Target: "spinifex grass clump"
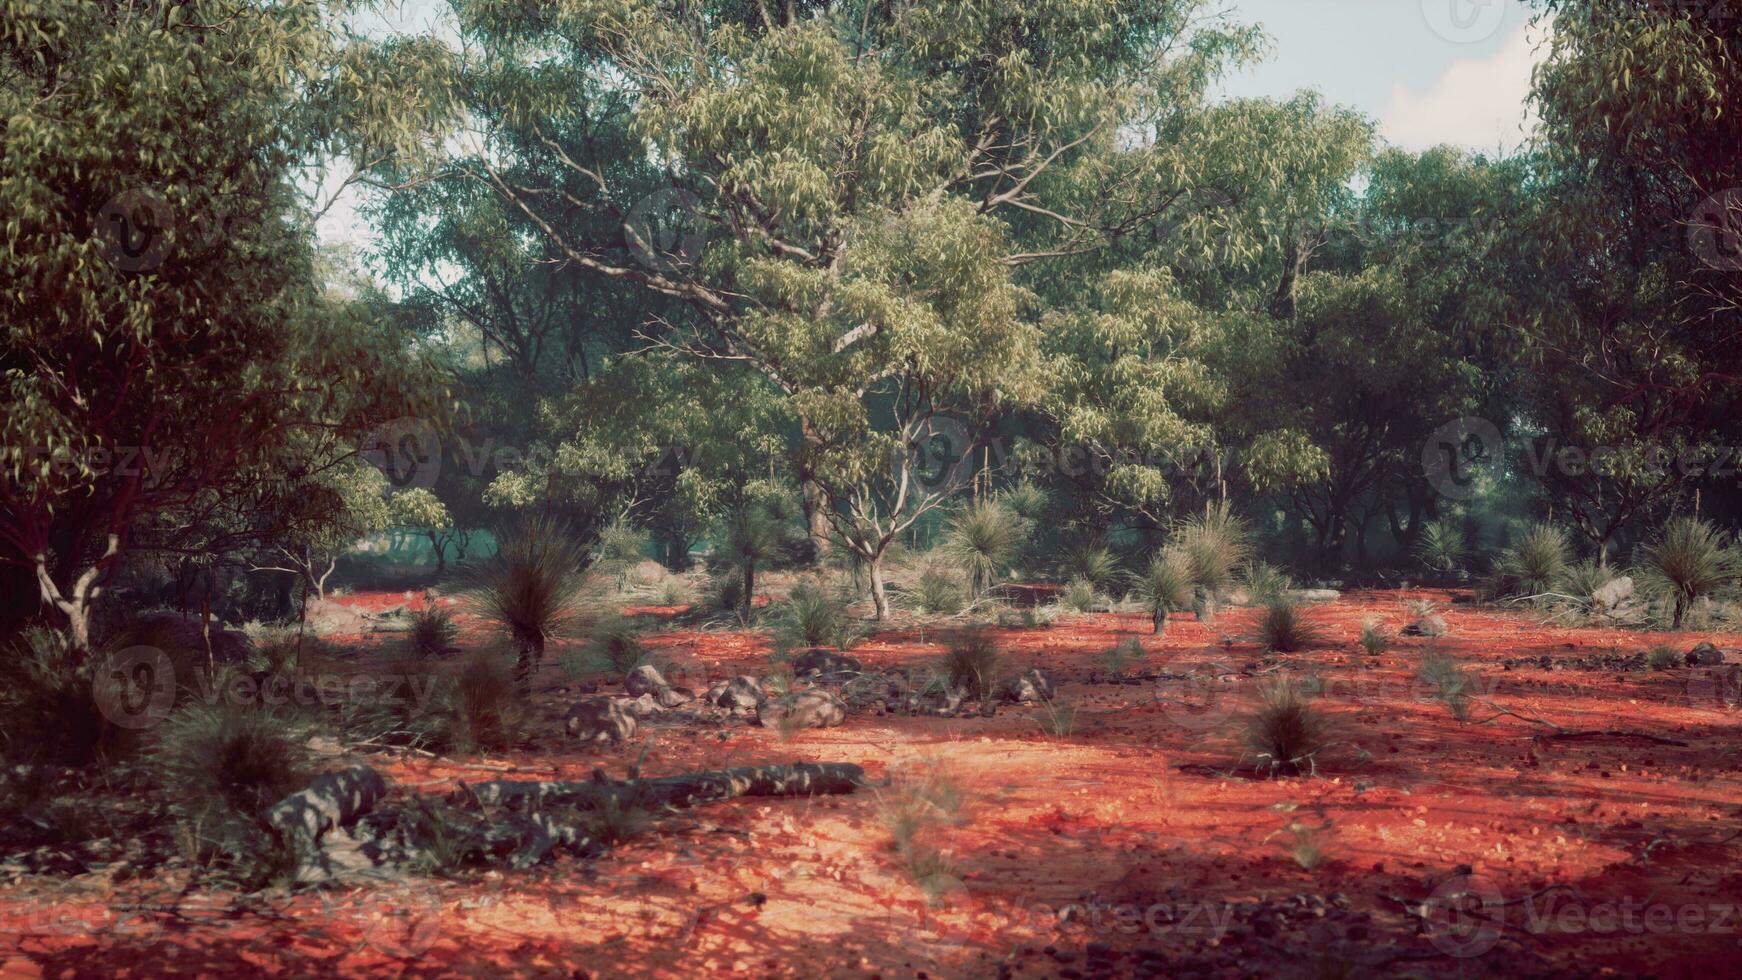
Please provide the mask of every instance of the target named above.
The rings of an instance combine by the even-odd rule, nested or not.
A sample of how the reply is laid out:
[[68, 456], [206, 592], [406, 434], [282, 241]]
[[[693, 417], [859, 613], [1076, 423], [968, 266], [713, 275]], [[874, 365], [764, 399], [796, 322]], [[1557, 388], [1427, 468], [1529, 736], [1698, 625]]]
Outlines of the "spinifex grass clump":
[[583, 584], [586, 555], [574, 542], [564, 524], [542, 516], [498, 534], [498, 552], [475, 569], [469, 593], [482, 618], [503, 628], [516, 646], [515, 679], [524, 692], [529, 686], [531, 673], [543, 659], [547, 641], [570, 628], [580, 610], [580, 590]]
[[1241, 578], [1250, 601], [1260, 603], [1266, 603], [1282, 599], [1288, 591], [1293, 588], [1293, 581], [1286, 573], [1271, 564], [1261, 561], [1252, 561], [1242, 567]]
[[1118, 675], [1145, 660], [1149, 653], [1137, 638], [1128, 636], [1103, 653], [1100, 658], [1102, 667], [1110, 674]]
[[1001, 660], [1001, 654], [994, 640], [984, 631], [975, 629], [961, 631], [951, 638], [943, 661], [942, 670], [950, 686], [973, 697], [988, 697], [996, 688]]
[[259, 818], [266, 809], [304, 786], [312, 774], [307, 723], [295, 715], [259, 704], [221, 699], [213, 704], [192, 704], [175, 712], [163, 724], [159, 741], [149, 761], [177, 821], [188, 857], [207, 867], [257, 885], [284, 868], [288, 859], [263, 830]]
[[457, 652], [458, 626], [454, 623], [451, 611], [434, 602], [430, 602], [412, 614], [408, 640], [413, 653], [420, 658], [439, 658]]
[[796, 585], [774, 611], [774, 628], [775, 644], [778, 649], [829, 647], [845, 648], [851, 640], [851, 621], [845, 603], [822, 584], [814, 581], [805, 581]]
[[926, 614], [952, 614], [960, 611], [963, 605], [963, 592], [953, 575], [942, 569], [928, 566], [921, 570], [910, 593], [911, 600], [919, 612]]
[[1473, 677], [1457, 659], [1436, 650], [1430, 650], [1424, 658], [1417, 675], [1428, 687], [1432, 696], [1446, 704], [1453, 715], [1460, 723], [1469, 719], [1475, 685]]
[[1060, 595], [1057, 603], [1064, 609], [1079, 613], [1091, 612], [1104, 606], [1105, 601], [1092, 582], [1084, 578], [1077, 578], [1070, 581]]
[[1673, 647], [1662, 644], [1652, 646], [1647, 652], [1646, 660], [1649, 667], [1654, 670], [1666, 670], [1681, 666], [1684, 662], [1684, 656]]
[[1279, 601], [1269, 604], [1257, 624], [1254, 639], [1264, 649], [1271, 652], [1297, 652], [1324, 643], [1323, 633], [1317, 625], [1307, 619], [1299, 606], [1287, 601]]
[[1246, 737], [1249, 748], [1269, 774], [1280, 775], [1312, 771], [1316, 766], [1316, 754], [1329, 744], [1328, 726], [1307, 695], [1289, 679], [1285, 678], [1260, 689], [1261, 704], [1246, 721]]
[[1362, 648], [1369, 656], [1378, 657], [1388, 649], [1392, 641], [1392, 636], [1378, 619], [1370, 617], [1363, 620], [1359, 643]]
[[516, 695], [515, 679], [499, 656], [480, 655], [466, 664], [445, 689], [440, 706], [442, 722], [441, 740], [445, 747], [463, 752], [484, 749], [500, 751], [512, 748], [519, 740], [522, 724], [522, 706]]
[[1116, 578], [1118, 571], [1116, 560], [1107, 547], [1094, 542], [1081, 542], [1068, 549], [1059, 565], [1060, 578], [1068, 582], [1080, 580], [1086, 582], [1095, 589], [1104, 589]]
[[647, 653], [640, 640], [639, 630], [632, 619], [618, 614], [610, 614], [600, 618], [590, 630], [583, 663], [596, 670], [602, 670], [617, 676], [625, 676], [647, 661]]
[[1664, 599], [1671, 607], [1671, 629], [1680, 629], [1688, 610], [1697, 599], [1735, 589], [1738, 577], [1742, 577], [1742, 563], [1735, 548], [1713, 524], [1695, 518], [1681, 517], [1670, 521], [1659, 538], [1640, 549], [1639, 576], [1646, 591]]

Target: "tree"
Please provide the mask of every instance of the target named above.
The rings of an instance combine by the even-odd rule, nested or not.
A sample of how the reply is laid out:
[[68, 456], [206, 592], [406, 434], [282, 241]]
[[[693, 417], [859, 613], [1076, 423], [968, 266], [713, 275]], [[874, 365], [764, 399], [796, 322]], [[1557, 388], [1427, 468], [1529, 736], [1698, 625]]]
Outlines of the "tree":
[[[368, 47], [347, 42], [335, 7], [314, 2], [276, 8], [229, 0], [95, 6], [65, 0], [0, 4], [0, 118], [7, 119], [0, 206], [7, 215], [0, 309], [4, 393], [0, 395], [0, 561], [31, 571], [43, 601], [58, 611], [76, 649], [88, 649], [91, 609], [140, 516], [185, 505], [207, 492], [221, 492], [306, 425], [361, 427], [375, 411], [394, 411], [412, 362], [351, 321], [325, 322], [306, 215], [296, 210], [307, 167], [343, 155], [362, 165], [415, 150], [428, 122], [445, 114], [434, 42], [413, 40]], [[373, 407], [350, 397], [357, 389], [381, 392]], [[431, 87], [402, 84], [421, 75]]]
[[392, 525], [412, 530], [426, 537], [436, 558], [438, 576], [446, 569], [447, 548], [469, 533], [457, 527], [443, 502], [430, 490], [418, 486], [392, 495], [389, 500], [390, 521]]

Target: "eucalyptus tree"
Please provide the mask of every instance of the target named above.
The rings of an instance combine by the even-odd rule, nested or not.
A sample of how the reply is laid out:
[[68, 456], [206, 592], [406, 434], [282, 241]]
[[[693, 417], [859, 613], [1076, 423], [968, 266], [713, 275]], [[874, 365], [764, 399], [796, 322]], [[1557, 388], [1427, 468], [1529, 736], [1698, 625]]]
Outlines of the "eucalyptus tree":
[[[1195, 0], [1018, 3], [989, 0], [950, 5], [860, 3], [702, 4], [631, 0], [552, 8], [468, 0], [457, 4], [462, 32], [478, 53], [465, 87], [482, 127], [478, 152], [460, 166], [513, 204], [563, 262], [604, 279], [635, 283], [677, 303], [645, 329], [647, 345], [677, 358], [747, 368], [777, 395], [801, 434], [796, 463], [817, 538], [831, 526], [868, 569], [877, 613], [887, 612], [881, 561], [889, 543], [960, 488], [964, 458], [996, 414], [1038, 402], [1044, 392], [1036, 283], [1048, 264], [1093, 251], [1161, 214], [1173, 202], [1146, 192], [1151, 176], [1179, 159], [1124, 151], [1132, 133], [1165, 124], [1180, 93], [1201, 90], [1214, 65], [1250, 42], [1251, 32], [1222, 29]], [[954, 437], [953, 462], [929, 474], [922, 462], [942, 431]]]
[[1554, 24], [1533, 88], [1542, 128], [1531, 156], [1537, 195], [1512, 225], [1518, 231], [1506, 264], [1529, 308], [1513, 322], [1535, 439], [1530, 470], [1540, 481], [1546, 497], [1605, 558], [1616, 540], [1671, 512], [1721, 471], [1728, 476], [1742, 361], [1735, 339], [1742, 326], [1742, 174], [1742, 127], [1735, 110], [1742, 97], [1742, 41], [1731, 18], [1699, 5], [1590, 0], [1554, 0], [1544, 5]]
[[272, 4], [225, 0], [93, 4], [63, 0], [0, 4], [0, 168], [5, 247], [0, 253], [0, 379], [0, 560], [34, 580], [28, 596], [54, 609], [78, 650], [88, 649], [91, 608], [139, 519], [191, 503], [203, 493], [231, 491], [305, 427], [355, 429], [382, 415], [404, 412], [407, 377], [416, 366], [391, 337], [332, 311], [313, 262], [310, 185], [344, 183], [324, 165], [348, 159], [359, 168], [426, 150], [423, 135], [448, 112], [440, 46], [419, 38], [372, 46], [354, 42], [343, 22], [356, 8], [317, 0]]

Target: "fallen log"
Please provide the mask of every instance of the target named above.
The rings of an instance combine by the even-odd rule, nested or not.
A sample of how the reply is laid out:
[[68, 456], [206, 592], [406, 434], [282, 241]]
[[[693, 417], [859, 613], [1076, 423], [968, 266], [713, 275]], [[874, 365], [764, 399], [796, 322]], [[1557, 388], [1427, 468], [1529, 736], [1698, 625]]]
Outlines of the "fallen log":
[[778, 765], [717, 770], [650, 779], [615, 781], [538, 781], [500, 780], [464, 785], [449, 797], [450, 802], [497, 806], [526, 811], [552, 806], [573, 806], [591, 809], [610, 804], [648, 808], [682, 808], [741, 797], [803, 797], [851, 793], [865, 784], [865, 770], [856, 764], [791, 763]]
[[262, 816], [263, 821], [279, 838], [315, 844], [327, 833], [337, 827], [348, 827], [371, 810], [386, 794], [387, 788], [383, 777], [372, 768], [360, 766], [320, 774], [304, 789], [294, 793], [270, 807]]

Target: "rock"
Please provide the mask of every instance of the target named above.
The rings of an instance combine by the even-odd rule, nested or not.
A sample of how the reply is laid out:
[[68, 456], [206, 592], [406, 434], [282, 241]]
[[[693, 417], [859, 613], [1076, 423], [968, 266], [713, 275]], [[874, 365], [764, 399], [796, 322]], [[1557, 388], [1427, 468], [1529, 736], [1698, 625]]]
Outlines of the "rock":
[[953, 716], [959, 711], [964, 700], [964, 695], [960, 691], [936, 689], [908, 697], [902, 707], [908, 714], [928, 714], [942, 716]]
[[634, 736], [638, 726], [637, 718], [626, 709], [633, 702], [619, 698], [597, 698], [576, 703], [568, 712], [566, 726], [568, 733], [585, 741], [608, 741], [620, 743]]
[[307, 788], [292, 794], [268, 809], [264, 816], [264, 822], [283, 838], [318, 843], [321, 837], [334, 828], [348, 826], [370, 811], [386, 793], [386, 785], [382, 776], [370, 767], [359, 766], [319, 775], [312, 780]]
[[638, 719], [644, 719], [657, 715], [662, 714], [667, 710], [656, 695], [652, 693], [645, 693], [634, 699], [622, 699], [624, 710]]
[[655, 667], [649, 664], [642, 664], [630, 672], [626, 677], [624, 683], [625, 691], [632, 697], [638, 697], [645, 694], [656, 694], [670, 685]]
[[1322, 588], [1302, 589], [1289, 590], [1284, 593], [1284, 598], [1292, 602], [1308, 604], [1315, 603], [1328, 603], [1337, 601], [1340, 595], [1338, 590]]
[[1049, 676], [1042, 670], [1034, 668], [1011, 680], [1004, 687], [1002, 695], [1005, 700], [1020, 703], [1030, 703], [1038, 701], [1051, 701], [1057, 691]]
[[821, 676], [825, 677], [842, 678], [846, 675], [861, 673], [863, 669], [860, 661], [855, 658], [831, 651], [819, 649], [812, 649], [804, 653], [793, 662], [793, 669], [795, 677]]
[[764, 701], [758, 712], [758, 722], [764, 727], [779, 727], [792, 729], [833, 727], [844, 723], [848, 707], [839, 697], [830, 692], [816, 689], [811, 689]]
[[668, 686], [655, 693], [655, 697], [662, 708], [674, 708], [694, 700], [694, 693], [686, 687]]
[[1401, 635], [1408, 636], [1414, 636], [1437, 637], [1445, 635], [1449, 629], [1444, 619], [1436, 614], [1429, 614], [1419, 618], [1415, 621], [1401, 630]]
[[1720, 665], [1725, 662], [1724, 653], [1710, 642], [1701, 642], [1685, 654], [1686, 663], [1691, 666], [1711, 666]]
[[1591, 598], [1595, 611], [1605, 614], [1632, 598], [1635, 588], [1634, 580], [1628, 576], [1621, 576], [1611, 580], [1593, 591]]
[[759, 682], [754, 678], [747, 675], [741, 675], [728, 682], [713, 701], [715, 706], [735, 710], [756, 708], [766, 700], [767, 696]]

